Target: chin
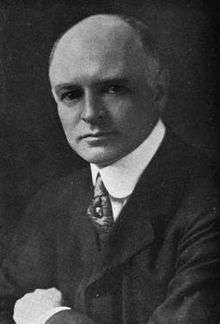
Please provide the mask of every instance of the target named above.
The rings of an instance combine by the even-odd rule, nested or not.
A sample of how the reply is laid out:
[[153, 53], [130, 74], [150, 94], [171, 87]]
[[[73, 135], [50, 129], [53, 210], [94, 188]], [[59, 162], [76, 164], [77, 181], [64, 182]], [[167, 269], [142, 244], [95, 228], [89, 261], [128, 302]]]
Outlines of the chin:
[[104, 167], [110, 165], [118, 160], [123, 156], [122, 151], [120, 148], [113, 147], [109, 145], [109, 147], [103, 146], [90, 148], [83, 146], [79, 147], [73, 147], [72, 145], [73, 150], [83, 159], [89, 163], [92, 163], [97, 165], [101, 167]]
[[81, 154], [80, 156], [89, 163], [92, 163], [98, 165], [99, 167], [103, 167], [107, 166], [111, 164], [118, 159], [115, 157], [111, 155], [103, 154], [89, 155]]
[[107, 159], [95, 158], [89, 158], [91, 159], [87, 159], [85, 160], [89, 163], [97, 164], [96, 165], [100, 167], [104, 167], [109, 165], [113, 163], [112, 160]]

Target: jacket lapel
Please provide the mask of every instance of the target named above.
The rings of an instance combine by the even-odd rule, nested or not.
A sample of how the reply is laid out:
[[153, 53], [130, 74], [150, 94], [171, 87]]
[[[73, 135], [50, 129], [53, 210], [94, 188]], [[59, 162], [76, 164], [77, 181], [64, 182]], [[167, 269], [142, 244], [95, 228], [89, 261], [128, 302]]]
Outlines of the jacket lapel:
[[91, 284], [102, 277], [107, 271], [115, 271], [113, 270], [127, 261], [130, 257], [139, 251], [144, 247], [152, 243], [154, 239], [154, 232], [150, 220], [150, 211], [147, 204], [148, 198], [142, 187], [138, 185], [138, 186], [123, 209], [112, 233], [109, 240], [109, 245], [103, 253], [104, 255], [102, 262], [97, 263], [96, 269], [90, 279], [87, 285]]
[[91, 284], [100, 278], [108, 271], [113, 271], [118, 267], [122, 266], [127, 260], [149, 245], [153, 243], [155, 237], [158, 230], [158, 226], [163, 227], [173, 213], [173, 210], [181, 193], [182, 182], [178, 182], [178, 178], [183, 179], [182, 175], [184, 167], [176, 168], [177, 164], [176, 157], [181, 158], [183, 147], [179, 146], [180, 143], [176, 141], [175, 136], [171, 136], [168, 129], [168, 133], [162, 145], [142, 175], [134, 191], [121, 213], [110, 238], [109, 246], [102, 263], [96, 269], [87, 284]]

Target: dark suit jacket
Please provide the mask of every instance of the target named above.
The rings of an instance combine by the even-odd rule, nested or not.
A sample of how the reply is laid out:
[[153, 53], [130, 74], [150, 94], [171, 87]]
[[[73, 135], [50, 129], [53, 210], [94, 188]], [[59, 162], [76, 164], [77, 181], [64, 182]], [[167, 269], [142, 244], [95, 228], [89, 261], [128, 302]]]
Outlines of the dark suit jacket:
[[[142, 176], [129, 200], [122, 211], [110, 238], [109, 245], [104, 251], [100, 251], [97, 244], [97, 237], [93, 226], [86, 216], [86, 210], [92, 195], [92, 186], [89, 168], [83, 168], [78, 172], [49, 185], [38, 194], [30, 205], [19, 229], [11, 245], [9, 256], [4, 262], [0, 276], [0, 323], [10, 323], [11, 314], [15, 300], [35, 288], [57, 287], [63, 293], [65, 305], [80, 313], [85, 314], [96, 323], [127, 324], [216, 324], [220, 318], [220, 259], [218, 245], [220, 233], [219, 222], [217, 218], [217, 196], [209, 172], [200, 156], [179, 140], [168, 130], [165, 140]], [[68, 323], [60, 319], [51, 323]]]

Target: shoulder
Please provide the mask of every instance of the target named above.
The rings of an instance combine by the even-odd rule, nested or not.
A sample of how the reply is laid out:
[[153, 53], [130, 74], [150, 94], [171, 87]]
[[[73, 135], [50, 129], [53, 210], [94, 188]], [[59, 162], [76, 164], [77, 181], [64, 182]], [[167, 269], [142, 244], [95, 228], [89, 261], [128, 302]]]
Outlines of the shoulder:
[[190, 233], [199, 229], [204, 229], [205, 231], [208, 227], [215, 231], [219, 228], [220, 215], [219, 214], [219, 195], [218, 172], [216, 165], [202, 152], [177, 138], [175, 141], [178, 148], [173, 153], [179, 155], [173, 158], [176, 163], [174, 163], [176, 170], [174, 173], [178, 175], [175, 180], [179, 182], [180, 189], [178, 198], [177, 219], [184, 232]]
[[218, 218], [219, 194], [219, 189], [217, 181], [217, 169], [213, 162], [199, 150], [186, 143], [175, 134], [168, 128], [166, 136], [160, 150], [156, 170], [157, 171], [156, 176], [159, 178], [157, 191], [162, 192], [162, 200], [164, 205], [170, 200], [172, 204], [173, 216], [175, 216], [173, 221], [181, 226], [191, 226], [192, 223], [199, 220], [200, 218], [205, 221]]
[[[89, 170], [83, 170], [78, 170], [69, 175], [55, 180], [43, 186], [39, 192], [33, 196], [26, 209], [21, 219], [13, 237], [10, 250], [16, 250], [17, 255], [21, 255], [25, 246], [28, 251], [33, 247], [33, 250], [37, 250], [42, 244], [42, 242], [49, 240], [54, 240], [59, 230], [61, 222], [63, 223], [68, 222], [70, 215], [69, 211], [74, 200], [77, 200], [80, 194], [79, 186], [86, 183]], [[50, 245], [45, 245], [45, 249], [46, 249], [54, 245], [48, 244]]]
[[167, 130], [167, 134], [164, 141], [164, 147], [163, 151], [164, 157], [164, 161], [166, 172], [170, 168], [169, 176], [176, 178], [176, 180], [185, 181], [186, 188], [199, 189], [206, 189], [207, 191], [212, 190], [217, 187], [217, 178], [218, 170], [216, 164], [203, 152], [197, 148], [187, 143], [181, 138], [168, 128]]
[[59, 221], [60, 216], [65, 217], [65, 211], [67, 211], [69, 206], [73, 201], [78, 199], [83, 194], [85, 190], [88, 190], [90, 181], [90, 172], [89, 168], [83, 168], [72, 173], [67, 176], [58, 178], [51, 181], [42, 187], [32, 198], [28, 204], [19, 224], [19, 229], [22, 225], [27, 232], [27, 228], [35, 228], [40, 227], [44, 228], [44, 231], [50, 232], [56, 225], [56, 221]]
[[29, 205], [39, 203], [40, 205], [44, 204], [48, 205], [53, 204], [57, 202], [58, 203], [64, 199], [64, 201], [70, 197], [70, 196], [74, 197], [75, 194], [80, 193], [80, 191], [90, 183], [90, 172], [89, 167], [83, 167], [80, 169], [78, 169], [71, 173], [66, 176], [57, 178], [49, 182], [40, 189], [32, 198]]

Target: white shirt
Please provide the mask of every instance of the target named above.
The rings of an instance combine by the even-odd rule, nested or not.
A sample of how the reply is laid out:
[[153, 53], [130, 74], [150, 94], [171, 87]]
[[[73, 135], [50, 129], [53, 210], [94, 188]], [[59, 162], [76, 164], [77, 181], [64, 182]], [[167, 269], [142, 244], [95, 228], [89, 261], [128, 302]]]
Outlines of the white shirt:
[[[154, 156], [161, 144], [165, 135], [165, 126], [161, 120], [159, 120], [149, 136], [133, 151], [113, 164], [103, 168], [99, 168], [96, 164], [90, 164], [93, 184], [94, 185], [99, 171], [103, 182], [109, 194], [112, 207], [114, 220], [117, 219], [123, 207], [132, 193], [140, 177]], [[51, 316], [60, 311], [71, 308], [65, 307], [57, 307], [52, 309], [46, 314], [43, 315], [40, 320], [35, 323], [37, 324], [44, 324]]]

